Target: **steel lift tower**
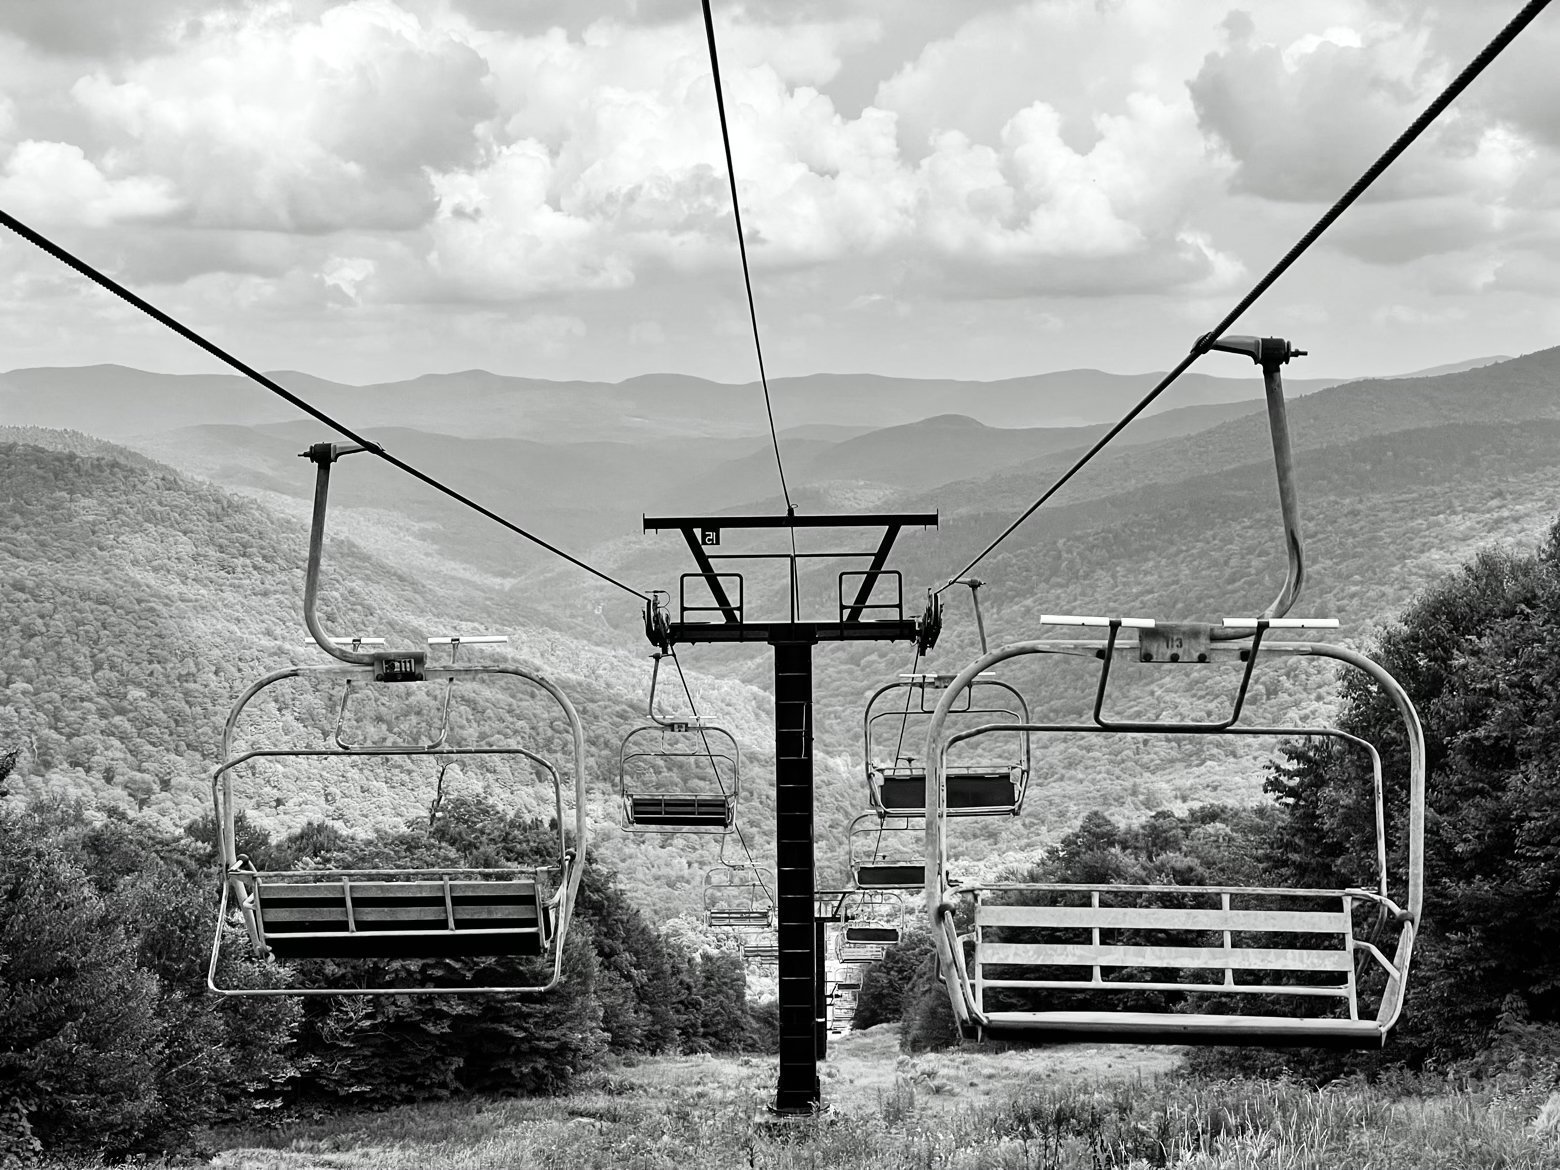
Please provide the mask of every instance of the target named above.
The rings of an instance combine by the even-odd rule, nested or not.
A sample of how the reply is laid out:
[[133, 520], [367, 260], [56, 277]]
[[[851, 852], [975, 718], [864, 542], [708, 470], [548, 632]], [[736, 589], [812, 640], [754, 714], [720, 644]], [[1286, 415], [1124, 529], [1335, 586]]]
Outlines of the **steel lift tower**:
[[[936, 635], [931, 609], [923, 620], [904, 617], [902, 577], [885, 565], [898, 535], [907, 526], [936, 527], [936, 513], [800, 516], [793, 514], [762, 516], [644, 517], [644, 532], [680, 530], [699, 570], [680, 577], [677, 621], [658, 604], [647, 607], [646, 636], [665, 652], [678, 643], [755, 642], [772, 645], [775, 657], [776, 822], [780, 1040], [779, 1073], [773, 1111], [784, 1116], [816, 1113], [822, 1094], [816, 1065], [822, 1053], [822, 932], [815, 913], [813, 721], [813, 646], [827, 641], [928, 641]], [[720, 552], [723, 532], [764, 529], [786, 530], [793, 541], [797, 530], [865, 529], [882, 529], [876, 549], [814, 552]], [[750, 620], [745, 612], [742, 573], [717, 571], [716, 562], [781, 561], [789, 567], [789, 614], [786, 620]], [[799, 612], [799, 559], [866, 559], [867, 567], [838, 573], [838, 612], [823, 620], [803, 619]], [[876, 600], [881, 583], [892, 587], [890, 600]]]

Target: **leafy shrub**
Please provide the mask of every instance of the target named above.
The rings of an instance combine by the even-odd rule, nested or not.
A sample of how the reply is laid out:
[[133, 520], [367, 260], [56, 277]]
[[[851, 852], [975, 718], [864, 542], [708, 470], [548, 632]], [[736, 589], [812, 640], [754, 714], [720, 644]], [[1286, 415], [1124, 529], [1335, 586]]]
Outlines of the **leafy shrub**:
[[882, 1023], [897, 1022], [904, 1016], [908, 993], [917, 973], [935, 949], [930, 935], [923, 931], [909, 934], [888, 950], [883, 959], [869, 966], [863, 978], [853, 1021], [853, 1029], [865, 1029]]
[[18, 818], [0, 816], [0, 1097], [25, 1096], [32, 1101], [31, 1122], [41, 1142], [54, 1149], [132, 1149], [154, 1126], [159, 1113], [156, 1072], [167, 1037], [157, 1015], [158, 979], [136, 965], [136, 948], [119, 915], [93, 888], [85, 872], [53, 843], [36, 840]]
[[13, 1096], [0, 1104], [0, 1170], [26, 1170], [36, 1164], [42, 1149], [41, 1143], [33, 1135], [27, 1116], [27, 1111], [19, 1097]]
[[900, 1036], [901, 1049], [911, 1055], [950, 1047], [959, 1042], [959, 1032], [946, 989], [936, 972], [936, 957], [934, 952], [924, 959], [904, 997], [903, 1025]]

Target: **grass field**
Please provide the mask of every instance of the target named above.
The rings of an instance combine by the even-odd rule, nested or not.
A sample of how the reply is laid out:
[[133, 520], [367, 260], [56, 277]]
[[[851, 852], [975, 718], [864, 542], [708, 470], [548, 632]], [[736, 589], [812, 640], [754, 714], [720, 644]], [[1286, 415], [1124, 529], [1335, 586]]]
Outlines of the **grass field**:
[[1550, 1086], [1525, 1083], [1477, 1090], [1418, 1084], [1413, 1092], [1349, 1084], [1320, 1091], [1281, 1081], [1198, 1081], [1175, 1076], [1175, 1053], [1141, 1048], [1076, 1047], [1004, 1054], [971, 1052], [904, 1058], [892, 1027], [834, 1040], [822, 1072], [828, 1111], [817, 1118], [779, 1123], [765, 1113], [775, 1073], [772, 1058], [700, 1056], [653, 1059], [592, 1077], [570, 1096], [551, 1099], [460, 1102], [361, 1114], [276, 1131], [223, 1133], [212, 1166], [225, 1170], [516, 1170], [581, 1170], [719, 1170], [767, 1167], [862, 1170], [1067, 1170], [1269, 1168], [1273, 1170], [1560, 1169], [1560, 1107], [1543, 1108]]

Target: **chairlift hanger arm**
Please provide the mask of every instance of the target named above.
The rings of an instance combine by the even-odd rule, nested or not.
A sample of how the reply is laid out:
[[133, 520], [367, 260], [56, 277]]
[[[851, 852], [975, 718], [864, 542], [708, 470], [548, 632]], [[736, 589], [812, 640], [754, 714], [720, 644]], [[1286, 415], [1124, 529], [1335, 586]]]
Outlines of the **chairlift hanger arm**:
[[357, 665], [373, 665], [375, 654], [345, 649], [324, 631], [317, 615], [318, 584], [322, 560], [331, 466], [341, 456], [367, 450], [361, 444], [315, 443], [300, 456], [314, 462], [317, 470], [310, 531], [303, 606], [305, 624], [316, 642], [329, 654], [345, 662]]
[[[1306, 351], [1296, 348], [1286, 339], [1240, 335], [1217, 338], [1206, 336], [1199, 339], [1196, 348], [1246, 355], [1262, 368], [1266, 404], [1279, 496], [1287, 565], [1286, 578], [1277, 596], [1260, 614], [1260, 618], [1280, 618], [1285, 616], [1299, 596], [1305, 580], [1304, 553], [1292, 451], [1280, 368], [1292, 358], [1306, 356]], [[1248, 635], [1219, 631], [1214, 638], [1240, 638]]]

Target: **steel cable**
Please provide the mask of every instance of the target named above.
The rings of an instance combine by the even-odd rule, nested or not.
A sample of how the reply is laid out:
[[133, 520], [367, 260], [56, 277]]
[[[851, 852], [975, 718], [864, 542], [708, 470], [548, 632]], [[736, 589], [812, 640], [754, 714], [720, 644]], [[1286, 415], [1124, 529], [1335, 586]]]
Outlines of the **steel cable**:
[[648, 602], [650, 597], [554, 545], [394, 455], [252, 367], [1, 209], [0, 224], [82, 275], [294, 406], [403, 472], [514, 533], [608, 583]]
[[1550, 0], [1530, 0], [1481, 52], [1457, 75], [1416, 119], [1212, 330], [1199, 337], [1189, 353], [1141, 400], [1043, 492], [1041, 496], [963, 568], [935, 591], [938, 595], [971, 570], [1052, 497], [1185, 372], [1293, 264], [1424, 131], [1548, 4]]

